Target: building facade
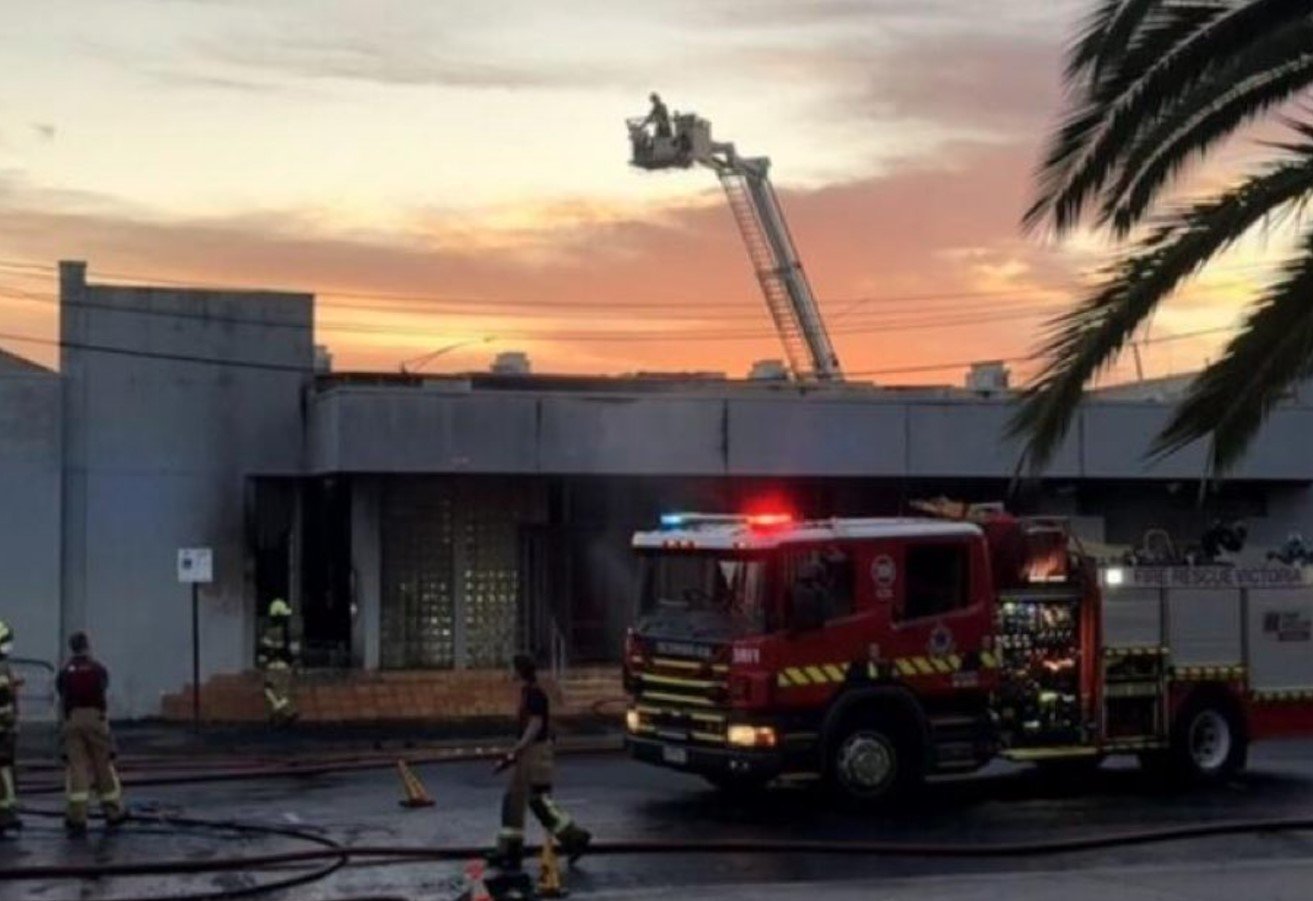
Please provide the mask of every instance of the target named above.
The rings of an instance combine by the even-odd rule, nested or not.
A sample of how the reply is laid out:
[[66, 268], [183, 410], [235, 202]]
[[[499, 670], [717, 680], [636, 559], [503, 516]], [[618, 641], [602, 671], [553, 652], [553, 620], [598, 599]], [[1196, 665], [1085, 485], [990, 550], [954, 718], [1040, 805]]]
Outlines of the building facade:
[[[213, 547], [216, 581], [201, 590], [201, 654], [204, 678], [219, 679], [252, 668], [258, 613], [276, 596], [292, 601], [310, 669], [344, 678], [379, 672], [467, 673], [500, 667], [522, 646], [559, 665], [614, 662], [636, 595], [637, 568], [628, 538], [671, 509], [731, 511], [770, 503], [808, 516], [900, 514], [913, 499], [940, 495], [992, 501], [1008, 496], [1018, 449], [1003, 436], [1011, 399], [999, 390], [903, 389], [671, 378], [572, 378], [510, 372], [443, 376], [329, 373], [316, 368], [312, 297], [298, 294], [182, 290], [88, 284], [80, 262], [61, 265], [61, 369], [57, 374], [0, 356], [0, 616], [17, 623], [24, 652], [53, 660], [68, 633], [85, 628], [116, 675], [116, 715], [151, 716], [190, 680], [190, 604], [174, 568], [179, 547]], [[1089, 539], [1133, 545], [1150, 526], [1192, 539], [1215, 517], [1243, 518], [1255, 545], [1275, 545], [1313, 516], [1313, 460], [1304, 452], [1313, 433], [1313, 409], [1295, 398], [1276, 411], [1244, 464], [1226, 482], [1199, 494], [1203, 457], [1198, 448], [1150, 461], [1144, 451], [1169, 412], [1168, 397], [1134, 394], [1088, 401], [1044, 479], [1019, 485], [1011, 500], [1019, 511], [1068, 515]]]

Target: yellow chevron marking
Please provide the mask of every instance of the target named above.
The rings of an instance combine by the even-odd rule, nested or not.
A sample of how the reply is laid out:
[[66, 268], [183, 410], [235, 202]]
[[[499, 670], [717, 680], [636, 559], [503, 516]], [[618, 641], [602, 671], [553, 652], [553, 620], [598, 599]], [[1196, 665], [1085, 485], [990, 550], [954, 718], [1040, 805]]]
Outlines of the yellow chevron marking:
[[933, 674], [934, 669], [931, 663], [924, 657], [917, 657], [912, 658], [915, 665], [920, 674]]
[[981, 651], [980, 656], [982, 665], [987, 668], [994, 668], [996, 665], [996, 659], [993, 653], [988, 651]]
[[867, 663], [867, 677], [873, 680], [878, 678], [878, 669], [876, 663]]
[[832, 682], [842, 682], [844, 678], [844, 672], [842, 668], [833, 664], [828, 664], [823, 667]]
[[1268, 691], [1254, 692], [1253, 696], [1256, 701], [1269, 702], [1304, 701], [1313, 700], [1313, 691], [1307, 690], [1270, 690]]
[[1173, 674], [1176, 678], [1184, 680], [1230, 680], [1243, 678], [1245, 674], [1245, 668], [1241, 666], [1222, 667], [1218, 666], [1200, 666], [1198, 667], [1178, 667], [1173, 670]]
[[801, 686], [805, 686], [809, 684], [810, 680], [807, 674], [802, 668], [791, 667], [786, 670], [794, 685]]
[[901, 658], [896, 660], [896, 666], [901, 675], [910, 676], [916, 674], [916, 667], [909, 658]]
[[953, 670], [960, 670], [962, 665], [962, 658], [956, 654], [952, 654], [947, 658]]
[[820, 667], [814, 666], [807, 666], [805, 669], [809, 678], [816, 684], [824, 684], [827, 680], [825, 673]]
[[779, 671], [777, 675], [777, 685], [781, 687], [789, 687], [791, 684], [789, 677], [785, 671]]
[[931, 662], [935, 669], [940, 673], [946, 673], [951, 672], [952, 666], [945, 658], [939, 657], [931, 658]]

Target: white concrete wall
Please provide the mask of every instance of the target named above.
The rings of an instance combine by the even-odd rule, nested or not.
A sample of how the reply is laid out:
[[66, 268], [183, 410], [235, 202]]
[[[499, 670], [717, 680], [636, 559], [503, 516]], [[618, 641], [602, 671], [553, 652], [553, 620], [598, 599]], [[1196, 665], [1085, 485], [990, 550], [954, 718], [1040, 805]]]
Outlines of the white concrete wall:
[[[555, 474], [911, 477], [920, 478], [1012, 478], [1020, 446], [1005, 435], [1013, 408], [1006, 400], [991, 398], [903, 398], [897, 393], [837, 392], [801, 397], [796, 394], [708, 393], [676, 397], [659, 393], [463, 390], [345, 385], [318, 392], [311, 398], [311, 466], [318, 472]], [[1197, 445], [1162, 459], [1147, 456], [1152, 441], [1172, 408], [1162, 403], [1092, 401], [1083, 407], [1046, 475], [1051, 478], [1140, 479], [1198, 479], [1203, 473], [1203, 448]], [[1313, 406], [1289, 405], [1276, 410], [1231, 480], [1313, 481], [1313, 457], [1305, 450], [1313, 440]]]
[[15, 656], [57, 662], [60, 649], [60, 420], [60, 378], [52, 372], [10, 365], [0, 356], [0, 617], [16, 630]]
[[[191, 621], [188, 589], [176, 581], [176, 552], [179, 547], [208, 546], [215, 550], [216, 582], [201, 593], [202, 674], [237, 671], [252, 665], [253, 606], [245, 555], [245, 513], [248, 475], [300, 472], [304, 459], [301, 398], [313, 360], [310, 295], [153, 289], [86, 285], [83, 264], [61, 264], [61, 368], [64, 375], [64, 632], [86, 628], [97, 653], [112, 671], [114, 716], [148, 716], [158, 711], [161, 693], [179, 690], [191, 677]], [[198, 360], [240, 361], [258, 366], [215, 365]]]

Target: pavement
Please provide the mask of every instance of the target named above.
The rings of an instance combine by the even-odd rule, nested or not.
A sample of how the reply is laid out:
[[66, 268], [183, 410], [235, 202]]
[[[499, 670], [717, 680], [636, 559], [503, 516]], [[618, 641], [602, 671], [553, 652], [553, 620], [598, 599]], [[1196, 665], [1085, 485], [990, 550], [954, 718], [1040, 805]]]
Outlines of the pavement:
[[[978, 874], [895, 879], [777, 884], [752, 883], [700, 891], [698, 897], [707, 901], [778, 901], [814, 898], [830, 901], [921, 901], [1037, 901], [1058, 898], [1069, 901], [1235, 901], [1242, 898], [1248, 901], [1307, 901], [1313, 881], [1313, 862], [1303, 858], [1232, 863], [1191, 863], [1186, 865], [1093, 867], [1073, 872], [1064, 869], [1030, 873]], [[687, 887], [610, 893], [610, 898], [655, 901], [688, 898]]]
[[[563, 757], [556, 799], [602, 840], [663, 840], [695, 843], [724, 839], [977, 843], [1045, 840], [1217, 820], [1313, 815], [1313, 740], [1264, 744], [1253, 748], [1250, 772], [1224, 785], [1186, 791], [1166, 790], [1126, 761], [1113, 761], [1078, 784], [1057, 783], [1025, 768], [1000, 763], [972, 776], [934, 782], [914, 804], [903, 810], [868, 815], [839, 809], [816, 790], [782, 789], [748, 801], [730, 800], [690, 776], [647, 767], [613, 753]], [[857, 858], [820, 855], [692, 854], [586, 857], [566, 878], [573, 897], [641, 899], [849, 898], [938, 899], [1125, 899], [1307, 899], [1313, 856], [1313, 833], [1221, 837], [1046, 856], [999, 859]], [[416, 771], [437, 802], [434, 808], [403, 811], [395, 772], [374, 770], [208, 784], [128, 788], [133, 806], [196, 816], [305, 827], [352, 845], [478, 845], [494, 835], [502, 782], [484, 761], [421, 765]], [[302, 848], [295, 841], [135, 824], [118, 834], [69, 842], [56, 827], [59, 821], [33, 818], [20, 839], [0, 841], [0, 867], [178, 858], [200, 860]], [[273, 897], [336, 900], [362, 897], [455, 898], [462, 883], [456, 863], [353, 864], [321, 882]], [[253, 886], [288, 872], [235, 872], [205, 875], [0, 884], [0, 897], [7, 899], [112, 899], [175, 896]], [[53, 810], [57, 796], [31, 798], [28, 803]]]

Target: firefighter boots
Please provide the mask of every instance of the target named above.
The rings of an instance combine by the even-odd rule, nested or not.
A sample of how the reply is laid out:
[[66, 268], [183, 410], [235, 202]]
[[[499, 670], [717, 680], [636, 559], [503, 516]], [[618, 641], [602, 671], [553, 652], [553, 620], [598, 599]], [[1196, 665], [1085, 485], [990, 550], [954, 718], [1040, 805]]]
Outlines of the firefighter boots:
[[591, 833], [575, 824], [571, 823], [559, 831], [556, 837], [562, 853], [572, 864], [584, 854], [592, 838]]

